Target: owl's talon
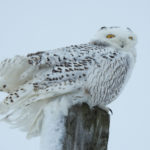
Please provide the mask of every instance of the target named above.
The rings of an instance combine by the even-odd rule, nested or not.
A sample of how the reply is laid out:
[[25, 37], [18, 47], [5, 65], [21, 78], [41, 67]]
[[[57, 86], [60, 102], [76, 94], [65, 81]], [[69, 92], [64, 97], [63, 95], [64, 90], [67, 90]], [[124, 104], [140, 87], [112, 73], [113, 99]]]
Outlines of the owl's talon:
[[111, 115], [113, 115], [113, 113], [112, 109], [108, 108]]
[[99, 105], [98, 107], [103, 110], [107, 112], [108, 114], [113, 115], [113, 112], [111, 108], [110, 110], [110, 108], [105, 106]]

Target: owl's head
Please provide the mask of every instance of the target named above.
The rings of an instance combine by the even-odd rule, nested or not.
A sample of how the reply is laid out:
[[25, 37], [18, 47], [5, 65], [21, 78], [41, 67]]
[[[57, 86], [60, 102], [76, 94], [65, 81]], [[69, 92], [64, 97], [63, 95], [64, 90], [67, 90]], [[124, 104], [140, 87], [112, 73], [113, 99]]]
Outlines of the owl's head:
[[130, 28], [114, 27], [101, 27], [95, 35], [93, 39], [92, 38], [92, 43], [98, 44], [102, 44], [112, 46], [120, 50], [124, 50], [127, 51], [135, 48], [136, 42], [137, 44], [137, 38], [136, 36]]

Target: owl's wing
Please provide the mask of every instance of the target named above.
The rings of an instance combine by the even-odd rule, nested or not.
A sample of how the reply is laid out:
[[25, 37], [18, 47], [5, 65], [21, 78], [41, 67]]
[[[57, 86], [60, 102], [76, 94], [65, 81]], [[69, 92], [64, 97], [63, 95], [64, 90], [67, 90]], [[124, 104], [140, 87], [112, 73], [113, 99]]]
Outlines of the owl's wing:
[[38, 71], [39, 72], [42, 68], [48, 69], [52, 68], [54, 66], [63, 64], [69, 61], [77, 61], [85, 59], [89, 54], [91, 48], [93, 47], [87, 44], [82, 44], [80, 45], [76, 45], [68, 47], [61, 48], [53, 50], [46, 51], [29, 54], [26, 56], [14, 56], [16, 57], [10, 59], [6, 59], [0, 63], [0, 91], [9, 92], [11, 92], [18, 89], [18, 87], [23, 85], [34, 78]]
[[[47, 52], [41, 54], [41, 53], [32, 54], [28, 55], [25, 59], [27, 58], [30, 66], [37, 68], [32, 78], [23, 84], [19, 85], [15, 90], [11, 91], [5, 99], [0, 105], [0, 114], [1, 114], [0, 118], [18, 127], [26, 131], [32, 130], [29, 132], [35, 135], [40, 132], [39, 131], [41, 123], [42, 113], [44, 107], [50, 99], [51, 100], [56, 99], [56, 97], [69, 94], [70, 93], [72, 94], [78, 91], [78, 93], [86, 80], [86, 76], [87, 72], [91, 66], [94, 63], [93, 58], [87, 57], [89, 56], [84, 46], [82, 51], [77, 52], [78, 48], [76, 46], [75, 53], [71, 52], [68, 47], [67, 49], [72, 57], [67, 56], [66, 52], [61, 52], [61, 48], [57, 53], [57, 57], [54, 51], [49, 51], [49, 57], [47, 56]], [[24, 80], [28, 79], [28, 75], [26, 78], [26, 70], [24, 70], [22, 79]], [[36, 62], [38, 61], [34, 58], [39, 58], [38, 54], [40, 54], [40, 61]], [[49, 59], [54, 61], [49, 63]], [[90, 50], [89, 48], [86, 49]], [[60, 61], [59, 56], [61, 59]], [[35, 126], [36, 123], [36, 128]]]
[[[29, 104], [27, 101], [31, 102], [38, 99], [44, 99], [75, 91], [81, 87], [82, 82], [85, 77], [86, 73], [90, 66], [94, 61], [93, 57], [89, 57], [90, 52], [93, 47], [92, 44], [90, 47], [87, 43], [82, 45], [76, 45], [59, 49], [46, 51], [47, 52], [41, 52], [30, 54], [27, 56], [17, 56], [11, 59], [7, 59], [1, 62], [0, 69], [1, 69], [0, 76], [0, 86], [1, 84], [0, 90], [3, 91], [8, 92], [8, 95], [5, 100], [1, 103], [1, 107], [0, 112], [6, 112], [11, 109], [17, 107], [15, 106], [24, 103]], [[82, 77], [82, 81], [81, 80]]]

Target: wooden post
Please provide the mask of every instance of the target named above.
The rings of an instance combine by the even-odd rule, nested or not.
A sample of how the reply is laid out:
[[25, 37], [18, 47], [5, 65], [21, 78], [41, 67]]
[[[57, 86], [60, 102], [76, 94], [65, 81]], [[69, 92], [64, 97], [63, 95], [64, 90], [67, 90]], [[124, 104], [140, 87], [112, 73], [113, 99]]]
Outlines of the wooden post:
[[76, 104], [78, 105], [73, 106], [69, 109], [68, 116], [67, 116], [65, 125], [66, 129], [66, 134], [64, 138], [64, 141], [62, 150], [107, 150], [108, 139], [109, 135], [109, 128], [110, 118], [109, 114], [105, 111], [97, 107], [95, 107], [92, 109], [90, 109], [88, 105], [85, 103], [81, 104], [83, 105]]

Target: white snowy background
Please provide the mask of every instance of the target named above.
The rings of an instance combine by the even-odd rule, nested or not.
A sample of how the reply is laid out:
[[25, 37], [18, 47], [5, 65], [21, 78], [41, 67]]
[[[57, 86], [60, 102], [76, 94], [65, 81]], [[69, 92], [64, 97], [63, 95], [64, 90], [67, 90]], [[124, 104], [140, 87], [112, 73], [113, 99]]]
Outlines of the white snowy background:
[[[138, 57], [135, 69], [129, 82], [125, 89], [119, 98], [109, 106], [113, 111], [114, 114], [111, 116], [111, 120], [109, 144], [109, 150], [150, 150], [150, 1], [148, 0], [104, 0], [106, 1], [98, 0], [0, 0], [0, 61], [7, 57], [11, 57], [17, 54], [25, 54], [38, 51], [51, 49], [73, 44], [86, 43], [101, 26], [127, 26], [134, 30], [138, 37], [138, 46], [137, 44]], [[8, 125], [0, 122], [0, 150], [39, 150], [39, 138], [35, 138], [31, 140], [25, 139], [25, 134], [16, 129], [10, 129]], [[4, 96], [1, 94], [0, 99]]]

